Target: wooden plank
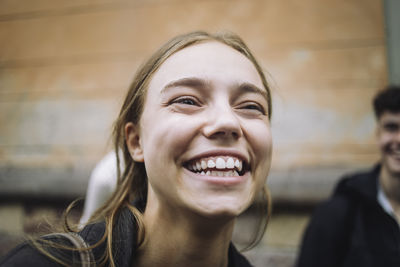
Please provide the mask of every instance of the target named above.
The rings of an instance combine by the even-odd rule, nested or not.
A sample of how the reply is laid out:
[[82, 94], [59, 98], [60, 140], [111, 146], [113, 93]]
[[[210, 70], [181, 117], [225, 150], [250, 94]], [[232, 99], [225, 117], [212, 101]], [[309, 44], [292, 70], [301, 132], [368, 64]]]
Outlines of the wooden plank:
[[322, 168], [335, 168], [338, 166], [342, 166], [352, 168], [356, 166], [367, 166], [375, 164], [379, 160], [380, 156], [377, 145], [373, 141], [362, 143], [351, 143], [331, 144], [328, 142], [325, 143], [320, 141], [321, 142], [275, 142], [272, 161], [273, 169], [281, 171], [289, 171], [293, 169]]
[[6, 167], [0, 166], [0, 199], [16, 199], [20, 201], [28, 199], [47, 199], [58, 200], [63, 199], [72, 200], [76, 198], [84, 196], [90, 172], [90, 170], [84, 167], [66, 168], [57, 168], [52, 167], [46, 168], [41, 167], [37, 168], [27, 167]]
[[77, 0], [63, 1], [41, 0], [37, 0], [33, 1], [25, 0], [16, 1], [12, 0], [2, 0], [0, 4], [0, 15], [3, 15], [3, 18], [7, 18], [11, 19], [17, 15], [29, 15], [39, 17], [49, 13], [57, 11], [60, 12], [63, 10], [76, 8], [81, 7], [81, 8], [89, 6], [93, 8], [97, 5], [100, 5], [113, 2], [127, 2], [125, 1], [96, 0], [96, 4], [89, 0]]
[[9, 101], [13, 102], [18, 101], [26, 102], [27, 101], [56, 100], [93, 99], [114, 99], [119, 101], [126, 92], [133, 78], [133, 76], [140, 62], [134, 59], [133, 60], [118, 62], [110, 62], [87, 64], [66, 64], [54, 66], [10, 68], [0, 70], [0, 103]]
[[371, 101], [377, 90], [376, 88], [360, 87], [346, 87], [345, 79], [340, 90], [326, 89], [310, 86], [309, 90], [303, 89], [281, 92], [275, 99], [272, 123], [272, 128], [274, 140], [274, 164], [286, 168], [295, 166], [329, 165], [333, 166], [343, 164], [366, 164], [373, 163], [377, 158], [378, 153], [375, 143], [375, 130], [376, 124], [371, 105]]
[[129, 51], [151, 51], [173, 35], [196, 29], [214, 30], [229, 29], [239, 33], [249, 42], [256, 46], [273, 45], [315, 45], [315, 43], [341, 41], [346, 43], [354, 41], [378, 41], [384, 39], [381, 2], [376, 0], [328, 1], [307, 0], [309, 1], [238, 1], [233, 4], [229, 1], [200, 1], [167, 5], [161, 4], [129, 9], [107, 11], [66, 16], [46, 17], [31, 19], [28, 24], [26, 20], [1, 21], [0, 26], [0, 40], [8, 40], [1, 43], [2, 65], [12, 64], [21, 60], [64, 58], [103, 54], [122, 53]]
[[71, 145], [97, 144], [105, 142], [108, 137], [112, 123], [117, 114], [116, 108], [109, 101], [76, 101], [45, 101], [31, 102], [5, 103], [0, 106], [0, 121], [2, 136], [0, 143], [2, 145], [60, 144]]
[[335, 185], [342, 176], [346, 174], [353, 173], [357, 171], [370, 169], [373, 166], [366, 164], [360, 165], [341, 165], [326, 167], [328, 166], [296, 167], [288, 168], [284, 170], [274, 171], [271, 172], [268, 178], [267, 183], [270, 189], [274, 203], [279, 204], [281, 203], [297, 205], [312, 204], [316, 204], [323, 200], [327, 199], [331, 195]]
[[[296, 90], [313, 85], [320, 87], [322, 89], [327, 87], [334, 90], [340, 90], [341, 84], [335, 84], [345, 79], [352, 84], [362, 84], [368, 87], [375, 87], [380, 88], [387, 80], [387, 65], [384, 44], [370, 46], [333, 49], [324, 49], [290, 48], [284, 49], [280, 48], [259, 50], [254, 53], [259, 56], [259, 60], [268, 73], [270, 73], [274, 82], [278, 85], [280, 90]], [[378, 82], [370, 84], [371, 79]], [[363, 83], [368, 80], [368, 83]]]

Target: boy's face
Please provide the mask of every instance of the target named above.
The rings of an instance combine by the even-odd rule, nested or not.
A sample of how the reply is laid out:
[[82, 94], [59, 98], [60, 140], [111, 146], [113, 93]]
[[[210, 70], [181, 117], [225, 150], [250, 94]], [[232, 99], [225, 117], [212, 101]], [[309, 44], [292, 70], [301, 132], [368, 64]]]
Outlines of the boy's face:
[[378, 120], [378, 130], [377, 132], [378, 144], [381, 150], [382, 168], [385, 168], [386, 172], [393, 176], [400, 177], [400, 112], [394, 113], [387, 111], [385, 111]]

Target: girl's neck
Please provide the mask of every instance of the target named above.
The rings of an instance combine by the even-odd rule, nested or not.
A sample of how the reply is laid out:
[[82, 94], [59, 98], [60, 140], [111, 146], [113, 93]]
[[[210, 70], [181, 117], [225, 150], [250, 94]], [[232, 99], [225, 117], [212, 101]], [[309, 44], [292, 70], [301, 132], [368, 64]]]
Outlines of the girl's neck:
[[[157, 266], [173, 267], [178, 266], [207, 266], [228, 267], [228, 253], [229, 245], [232, 235], [234, 220], [222, 220], [206, 218], [193, 214], [181, 214], [158, 208], [154, 209], [148, 208], [144, 214], [145, 236], [145, 240], [138, 250], [134, 266], [142, 267]], [[209, 221], [213, 221], [212, 225]]]

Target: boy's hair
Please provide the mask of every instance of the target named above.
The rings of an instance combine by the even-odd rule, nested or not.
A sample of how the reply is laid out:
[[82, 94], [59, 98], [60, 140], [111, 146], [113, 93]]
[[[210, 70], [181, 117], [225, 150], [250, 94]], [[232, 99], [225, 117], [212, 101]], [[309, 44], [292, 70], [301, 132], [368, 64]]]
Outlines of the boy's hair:
[[394, 85], [389, 85], [384, 89], [379, 92], [375, 97], [373, 101], [374, 110], [376, 118], [379, 119], [383, 113], [387, 111], [389, 112], [396, 113], [400, 112], [400, 86]]

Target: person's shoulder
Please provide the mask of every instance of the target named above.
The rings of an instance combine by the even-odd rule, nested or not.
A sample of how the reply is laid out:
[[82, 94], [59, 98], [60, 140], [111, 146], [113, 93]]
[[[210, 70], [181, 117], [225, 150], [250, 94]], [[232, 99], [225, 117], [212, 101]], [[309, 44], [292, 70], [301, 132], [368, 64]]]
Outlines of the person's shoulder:
[[19, 266], [23, 267], [27, 266], [36, 267], [36, 266], [41, 267], [55, 267], [60, 265], [46, 256], [40, 252], [29, 242], [27, 241], [22, 243], [10, 251], [0, 259], [0, 266], [3, 267], [19, 267]]
[[354, 210], [356, 209], [360, 199], [364, 199], [373, 189], [374, 182], [373, 181], [376, 171], [376, 166], [371, 170], [358, 171], [343, 176], [338, 182], [335, 187], [332, 195], [317, 205], [313, 212], [312, 219], [313, 224], [320, 227], [326, 227], [334, 225], [341, 225], [354, 215]]
[[364, 171], [358, 171], [360, 172], [355, 172], [347, 174], [340, 178], [336, 185], [335, 190], [334, 188], [334, 193], [336, 193], [345, 189], [350, 188], [357, 187], [357, 183], [358, 184], [369, 176], [369, 172]]
[[339, 198], [344, 198], [348, 201], [352, 202], [357, 201], [368, 199], [373, 199], [376, 197], [377, 185], [377, 180], [379, 175], [380, 169], [380, 165], [376, 164], [372, 169], [359, 171], [348, 174], [342, 177], [336, 185], [334, 189], [332, 199]]
[[313, 217], [318, 219], [320, 221], [335, 223], [339, 223], [344, 220], [352, 206], [353, 205], [351, 197], [344, 195], [335, 195], [320, 203], [315, 209], [313, 213]]
[[345, 183], [347, 180], [347, 183], [355, 183], [353, 182], [369, 179], [373, 179], [380, 175], [379, 174], [381, 169], [381, 165], [382, 164], [378, 163], [371, 167], [367, 168], [360, 169], [346, 174], [343, 176], [339, 182], [339, 184], [341, 183]]
[[[62, 266], [49, 257], [40, 252], [38, 247], [34, 245], [31, 241], [25, 241], [13, 249], [0, 259], [0, 267], [6, 267], [31, 266], [49, 267]], [[77, 245], [70, 241], [72, 239], [67, 237], [70, 235], [80, 236], [87, 246], [97, 244], [103, 237], [105, 229], [105, 224], [101, 222], [88, 225], [78, 233], [55, 233], [43, 236], [37, 239], [39, 247], [43, 241], [46, 240], [51, 242], [51, 244], [55, 244], [64, 245], [72, 248]], [[62, 253], [64, 259], [73, 259], [76, 255], [74, 256], [70, 253], [76, 253], [71, 250], [59, 250], [55, 246], [47, 249], [50, 255], [56, 255]], [[92, 250], [96, 259], [100, 257], [104, 251], [104, 244], [101, 244]]]

